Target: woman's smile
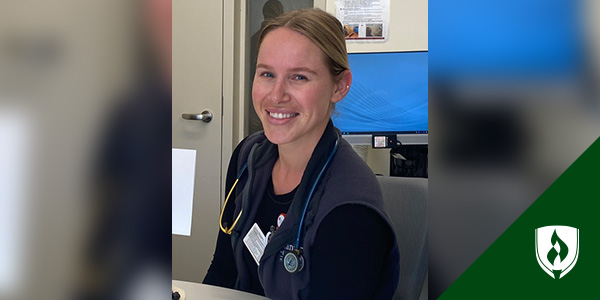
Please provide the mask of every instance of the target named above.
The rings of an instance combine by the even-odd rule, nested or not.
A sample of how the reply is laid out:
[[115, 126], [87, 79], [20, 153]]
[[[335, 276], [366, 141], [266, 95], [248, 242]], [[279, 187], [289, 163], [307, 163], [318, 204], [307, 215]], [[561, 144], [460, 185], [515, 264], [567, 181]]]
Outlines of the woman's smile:
[[290, 121], [300, 115], [296, 112], [292, 112], [288, 110], [274, 109], [267, 109], [265, 111], [268, 116], [267, 120], [272, 124], [275, 125], [281, 125], [286, 124]]

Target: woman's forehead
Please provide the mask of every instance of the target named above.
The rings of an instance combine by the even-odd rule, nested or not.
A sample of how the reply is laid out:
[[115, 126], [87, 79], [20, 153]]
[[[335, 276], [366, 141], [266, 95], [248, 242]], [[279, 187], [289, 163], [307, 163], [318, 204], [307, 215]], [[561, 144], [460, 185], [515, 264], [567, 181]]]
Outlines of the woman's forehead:
[[267, 33], [262, 42], [258, 54], [257, 65], [270, 65], [287, 66], [290, 68], [299, 68], [303, 67], [315, 69], [319, 69], [327, 67], [324, 61], [324, 54], [309, 38], [294, 30], [282, 27]]

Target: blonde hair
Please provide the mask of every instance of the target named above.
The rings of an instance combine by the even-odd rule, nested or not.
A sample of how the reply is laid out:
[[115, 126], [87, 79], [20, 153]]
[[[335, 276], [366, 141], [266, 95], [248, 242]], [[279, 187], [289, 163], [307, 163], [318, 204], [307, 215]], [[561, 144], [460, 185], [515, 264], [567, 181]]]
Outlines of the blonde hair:
[[285, 13], [269, 21], [265, 26], [261, 32], [258, 43], [258, 51], [266, 35], [270, 32], [281, 27], [291, 29], [309, 38], [324, 54], [324, 61], [333, 76], [336, 76], [349, 69], [348, 59], [344, 33], [342, 25], [335, 17], [328, 13], [318, 9], [307, 9], [293, 10]]

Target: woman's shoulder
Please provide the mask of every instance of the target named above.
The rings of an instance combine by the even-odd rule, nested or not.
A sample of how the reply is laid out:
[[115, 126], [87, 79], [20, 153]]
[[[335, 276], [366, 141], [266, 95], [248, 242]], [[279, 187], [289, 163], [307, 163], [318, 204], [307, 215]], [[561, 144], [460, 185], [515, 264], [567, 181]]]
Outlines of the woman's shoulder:
[[263, 131], [258, 131], [247, 136], [239, 142], [235, 149], [234, 150], [234, 156], [236, 157], [240, 155], [247, 156], [251, 149], [255, 144], [258, 144], [263, 142], [267, 139]]
[[251, 134], [247, 136], [239, 142], [237, 146], [236, 145], [236, 149], [244, 147], [251, 146], [258, 143], [262, 142], [267, 139], [266, 138], [264, 131], [259, 131]]
[[384, 211], [383, 196], [377, 178], [369, 166], [365, 162], [345, 140], [340, 145], [330, 169], [327, 179], [327, 183], [324, 187], [324, 198], [328, 199], [326, 207], [333, 208], [346, 204], [362, 204], [368, 208], [380, 211]]
[[331, 168], [330, 180], [344, 182], [346, 187], [351, 184], [357, 184], [357, 187], [371, 186], [380, 189], [375, 175], [372, 170], [367, 164], [356, 152], [348, 142], [342, 139], [337, 153]]

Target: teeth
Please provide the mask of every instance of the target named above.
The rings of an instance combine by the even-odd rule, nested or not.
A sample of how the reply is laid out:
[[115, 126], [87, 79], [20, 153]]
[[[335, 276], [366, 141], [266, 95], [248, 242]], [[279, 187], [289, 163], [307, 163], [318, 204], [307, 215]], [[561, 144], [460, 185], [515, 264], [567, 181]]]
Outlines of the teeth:
[[289, 118], [296, 116], [296, 114], [295, 113], [291, 114], [283, 113], [279, 113], [269, 112], [270, 116], [276, 119], [280, 119]]

